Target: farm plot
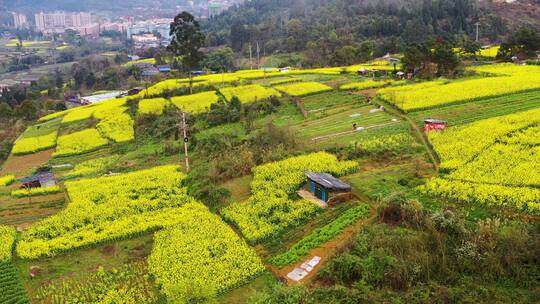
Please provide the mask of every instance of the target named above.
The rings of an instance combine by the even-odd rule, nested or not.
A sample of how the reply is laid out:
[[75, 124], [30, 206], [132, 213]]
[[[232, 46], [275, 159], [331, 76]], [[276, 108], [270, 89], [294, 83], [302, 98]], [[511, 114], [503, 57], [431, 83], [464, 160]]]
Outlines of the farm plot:
[[94, 114], [98, 111], [104, 112], [109, 109], [121, 107], [126, 106], [127, 98], [114, 98], [112, 99], [106, 100], [96, 103], [70, 109], [60, 112], [55, 113], [45, 116], [40, 119], [44, 120], [48, 120], [57, 117], [63, 116], [62, 120], [62, 124], [69, 124], [80, 121], [90, 119], [96, 115]]
[[28, 197], [41, 196], [59, 193], [63, 190], [57, 185], [45, 188], [35, 188], [25, 189], [15, 190], [11, 192], [11, 196], [19, 198]]
[[110, 156], [98, 158], [88, 160], [80, 163], [76, 165], [73, 169], [62, 176], [65, 179], [96, 175], [106, 173], [110, 167], [115, 165], [119, 160], [121, 156], [115, 155]]
[[387, 155], [395, 155], [404, 154], [407, 152], [413, 152], [418, 146], [413, 136], [409, 133], [405, 132], [405, 128], [400, 132], [394, 126], [392, 134], [381, 134], [384, 132], [374, 132], [354, 140], [352, 143], [352, 148], [356, 151], [366, 155], [372, 155], [376, 156]]
[[3, 207], [0, 213], [1, 218], [0, 220], [0, 224], [11, 225], [20, 225], [27, 226], [32, 223], [34, 223], [61, 211], [65, 205], [64, 193], [62, 193], [51, 195], [34, 197], [30, 200], [26, 198], [21, 199], [17, 199], [10, 197], [2, 197]]
[[503, 63], [505, 64], [500, 64], [484, 65], [469, 67], [468, 70], [483, 74], [487, 74], [504, 76], [525, 75], [529, 75], [537, 73], [540, 69], [540, 67], [532, 65], [518, 65], [510, 63]]
[[240, 79], [236, 73], [224, 73], [222, 74], [210, 74], [208, 75], [198, 76], [194, 78], [195, 80], [204, 82], [210, 84], [229, 84], [231, 83], [240, 81]]
[[451, 128], [442, 133], [433, 132], [428, 135], [442, 160], [441, 167], [446, 170], [455, 170], [469, 162], [484, 150], [488, 148], [499, 139], [512, 133], [534, 125], [540, 123], [540, 109], [536, 109], [527, 111], [483, 120], [467, 125]]
[[143, 58], [145, 59], [140, 59], [131, 61], [124, 64], [123, 66], [127, 67], [130, 66], [137, 64], [145, 63], [153, 65], [157, 64], [155, 58]]
[[258, 70], [253, 70], [239, 71], [235, 73], [240, 79], [250, 80], [254, 80], [268, 78], [281, 77], [282, 75], [283, 74], [276, 70], [278, 69], [275, 69], [270, 71]]
[[[388, 71], [394, 70], [394, 65], [392, 64], [387, 60], [376, 60], [363, 64], [354, 65], [346, 67], [345, 68], [346, 72], [351, 73], [356, 73], [358, 70], [363, 69], [371, 70]], [[397, 64], [395, 68], [399, 70], [400, 68], [401, 70], [401, 64]]]
[[0, 263], [7, 262], [11, 261], [13, 245], [15, 241], [16, 235], [16, 231], [14, 227], [0, 225]]
[[11, 262], [12, 256], [12, 251], [16, 236], [15, 228], [8, 226], [0, 226], [0, 303], [29, 303], [25, 290], [20, 281], [19, 275], [16, 269]]
[[275, 86], [275, 89], [284, 93], [290, 96], [296, 97], [305, 96], [331, 91], [334, 90], [329, 86], [321, 83], [315, 82], [298, 82], [300, 83], [295, 83]]
[[270, 85], [274, 86], [279, 85], [291, 83], [296, 82], [301, 82], [302, 80], [301, 78], [291, 77], [288, 78], [278, 79], [270, 82]]
[[58, 157], [82, 154], [95, 150], [108, 144], [108, 140], [102, 137], [98, 130], [94, 129], [87, 129], [85, 130], [70, 134], [61, 136], [58, 139], [57, 149], [53, 155], [54, 157]]
[[[22, 43], [22, 47], [29, 48], [46, 48], [51, 47], [52, 41], [27, 40], [23, 40]], [[7, 47], [15, 47], [20, 43], [17, 39], [13, 39], [9, 41], [10, 42], [4, 45]]]
[[66, 111], [61, 111], [52, 113], [41, 117], [37, 121], [44, 122], [54, 119], [59, 118], [65, 115], [70, 110], [64, 110]]
[[300, 260], [308, 255], [310, 250], [334, 238], [346, 228], [359, 220], [368, 216], [370, 208], [367, 204], [361, 204], [358, 206], [350, 209], [332, 222], [321, 228], [317, 229], [294, 245], [287, 251], [272, 258], [270, 261], [275, 266], [282, 268], [286, 266], [300, 261]]
[[[63, 116], [62, 123], [65, 124], [76, 122], [78, 121], [90, 119], [93, 115], [96, 108], [94, 105], [87, 105], [89, 106], [85, 106], [64, 111], [65, 115]], [[63, 112], [58, 112], [61, 113]]]
[[60, 127], [60, 123], [58, 120], [54, 120], [29, 127], [25, 131], [21, 136], [15, 143], [12, 152], [15, 155], [20, 155], [33, 153], [52, 148], [56, 145], [56, 141], [59, 127]]
[[537, 90], [484, 99], [470, 103], [454, 105], [411, 113], [410, 116], [416, 121], [418, 125], [422, 125], [425, 118], [434, 118], [446, 120], [450, 126], [456, 126], [471, 123], [480, 120], [519, 112], [533, 109], [540, 108], [540, 91]]
[[30, 303], [25, 289], [22, 284], [20, 280], [19, 274], [17, 270], [12, 263], [6, 262], [0, 262], [0, 303], [12, 303], [23, 304]]
[[136, 263], [125, 264], [118, 268], [106, 269], [101, 266], [94, 272], [86, 274], [83, 279], [79, 280], [69, 277], [54, 282], [41, 285], [31, 298], [34, 303], [72, 303], [75, 299], [81, 303], [108, 303], [119, 301], [122, 303], [133, 303], [150, 304], [157, 303], [159, 296], [157, 291], [153, 285], [153, 281], [148, 275], [146, 263], [142, 262], [134, 262]]
[[[168, 79], [157, 83], [139, 92], [136, 96], [143, 98], [149, 98], [161, 96], [166, 93], [171, 92], [176, 90], [185, 89], [189, 88], [189, 78], [183, 79]], [[192, 87], [208, 86], [208, 82], [198, 78], [194, 78], [192, 83]]]
[[391, 81], [381, 81], [367, 80], [365, 81], [349, 83], [340, 86], [341, 91], [342, 90], [363, 90], [373, 88], [383, 87], [388, 85], [392, 83]]
[[12, 184], [15, 180], [15, 176], [11, 175], [7, 175], [5, 176], [0, 176], [0, 187], [8, 186], [8, 185]]
[[488, 47], [490, 48], [481, 49], [478, 53], [479, 55], [483, 57], [494, 58], [496, 57], [499, 51], [500, 47], [501, 46], [499, 46]]
[[217, 102], [219, 98], [215, 91], [211, 91], [207, 92], [197, 93], [196, 94], [180, 96], [172, 97], [171, 101], [175, 106], [183, 111], [188, 112], [194, 114], [202, 113], [208, 111], [211, 105]]
[[510, 207], [536, 214], [540, 213], [540, 178], [537, 173], [540, 168], [540, 150], [538, 150], [540, 125], [540, 109], [528, 111], [484, 120], [471, 124], [453, 128], [441, 133], [430, 133], [430, 138], [436, 150], [442, 158], [441, 168], [449, 172], [449, 174], [433, 179], [423, 187], [424, 191], [451, 198], [469, 202], [476, 202], [491, 205], [497, 205]]
[[189, 291], [198, 290], [205, 290], [215, 296], [246, 282], [266, 269], [255, 252], [228, 226], [217, 216], [213, 214], [201, 203], [190, 203], [181, 208], [181, 212], [176, 215], [179, 219], [178, 224], [167, 228], [155, 234], [155, 244], [149, 259], [149, 270], [155, 275], [157, 283], [161, 285], [163, 291], [170, 302], [187, 303]]
[[114, 142], [124, 142], [133, 140], [135, 136], [134, 126], [134, 122], [128, 112], [128, 108], [124, 106], [107, 105], [99, 107], [94, 113], [94, 115], [99, 121], [96, 126], [96, 129], [100, 132], [102, 136], [109, 139]]
[[341, 112], [357, 105], [362, 105], [363, 97], [358, 95], [349, 94], [338, 91], [332, 91], [330, 92], [308, 96], [301, 99], [304, 108], [308, 113], [308, 119], [318, 118]]
[[332, 68], [328, 68], [308, 69], [292, 70], [286, 73], [286, 74], [293, 75], [303, 75], [307, 74], [322, 75], [339, 75], [343, 69], [343, 68], [338, 67], [334, 67]]
[[505, 76], [498, 76], [455, 81], [444, 83], [439, 81], [428, 83], [426, 87], [421, 88], [420, 85], [406, 86], [383, 89], [379, 91], [382, 98], [405, 111], [417, 111], [425, 109], [439, 107], [457, 103], [464, 103], [478, 100], [484, 98], [512, 94], [517, 92], [540, 89], [540, 67], [536, 67], [531, 72], [529, 66], [520, 71], [519, 68], [503, 66], [499, 68], [495, 67], [486, 68], [482, 69], [478, 68], [478, 72], [512, 73]]
[[138, 115], [161, 115], [166, 105], [169, 103], [167, 99], [163, 98], [153, 98], [151, 99], [144, 99], [140, 101], [139, 100], [138, 109]]
[[179, 186], [185, 175], [178, 171], [178, 166], [164, 166], [115, 176], [94, 178], [66, 182], [65, 186], [71, 201], [66, 209], [55, 215], [35, 224], [23, 233], [16, 249], [19, 256], [25, 258], [37, 258], [41, 256], [54, 256], [65, 251], [129, 237], [157, 229], [177, 221], [177, 207], [194, 200], [187, 195], [186, 189]]
[[309, 140], [318, 137], [325, 136], [348, 131], [353, 131], [353, 124], [356, 123], [358, 127], [365, 127], [383, 125], [383, 124], [398, 123], [391, 120], [395, 118], [384, 111], [375, 110], [372, 105], [358, 105], [360, 106], [351, 107], [340, 112], [317, 119], [307, 121], [293, 127], [297, 130], [299, 138], [306, 140]]
[[282, 95], [277, 91], [271, 88], [266, 88], [260, 85], [254, 84], [252, 85], [247, 85], [235, 87], [228, 87], [220, 89], [220, 93], [229, 101], [235, 96], [239, 99], [241, 103], [248, 103], [253, 102], [259, 100], [263, 100], [273, 96], [278, 97]]
[[270, 239], [281, 233], [287, 228], [298, 225], [311, 215], [319, 211], [319, 207], [305, 200], [293, 200], [289, 198], [304, 181], [304, 171], [322, 171], [341, 176], [355, 171], [359, 168], [357, 162], [339, 162], [335, 156], [324, 152], [306, 155], [290, 158], [286, 160], [259, 166], [254, 169], [254, 178], [251, 184], [252, 195], [247, 202], [237, 203], [223, 209], [222, 214], [226, 220], [236, 225], [249, 242], [255, 243]]

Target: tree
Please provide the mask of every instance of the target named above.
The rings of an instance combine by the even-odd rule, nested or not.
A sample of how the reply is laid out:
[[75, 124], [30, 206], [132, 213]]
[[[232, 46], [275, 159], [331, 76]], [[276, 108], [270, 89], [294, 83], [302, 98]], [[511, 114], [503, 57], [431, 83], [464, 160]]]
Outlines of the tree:
[[209, 54], [205, 59], [202, 64], [204, 67], [213, 71], [219, 71], [223, 72], [228, 71], [233, 68], [234, 64], [234, 54], [231, 48], [225, 47], [227, 48], [220, 49]]
[[305, 44], [304, 39], [306, 37], [304, 28], [301, 20], [297, 19], [291, 19], [287, 24], [287, 30], [288, 34], [287, 43], [289, 51], [296, 51]]
[[475, 55], [480, 50], [481, 46], [478, 42], [474, 41], [467, 37], [465, 37], [461, 43], [461, 52], [467, 55]]
[[358, 52], [358, 56], [361, 61], [368, 61], [368, 60], [372, 59], [374, 52], [375, 47], [375, 43], [372, 41], [363, 41], [359, 46]]
[[304, 53], [306, 60], [307, 64], [311, 66], [322, 66], [322, 57], [320, 48], [317, 42], [313, 41], [309, 41], [306, 45], [306, 49]]
[[401, 60], [405, 70], [409, 72], [414, 72], [416, 68], [421, 68], [425, 61], [425, 52], [424, 49], [426, 48], [419, 44], [410, 44], [405, 48], [404, 53], [402, 60]]
[[89, 72], [87, 76], [85, 82], [86, 87], [90, 89], [96, 84], [97, 80], [94, 73], [93, 72]]
[[175, 55], [181, 57], [182, 69], [185, 72], [189, 72], [190, 82], [190, 92], [192, 92], [192, 75], [191, 70], [198, 65], [203, 58], [203, 54], [200, 52], [200, 48], [204, 45], [205, 37], [200, 29], [200, 25], [190, 13], [184, 11], [176, 16], [171, 24], [170, 29], [171, 42], [167, 49]]
[[129, 58], [126, 53], [120, 53], [115, 55], [114, 60], [115, 64], [119, 65], [123, 63], [125, 63], [129, 61]]
[[64, 81], [62, 75], [62, 74], [59, 69], [56, 69], [55, 72], [55, 84], [58, 89], [62, 89], [64, 85]]
[[27, 100], [26, 100], [17, 108], [16, 109], [16, 114], [21, 117], [23, 117], [27, 120], [31, 120], [36, 118], [37, 110], [33, 103], [31, 101]]
[[242, 112], [242, 104], [236, 96], [233, 96], [230, 101], [228, 101], [221, 99], [217, 102], [211, 105], [209, 110], [206, 116], [207, 121], [210, 126], [215, 126], [220, 124], [227, 123], [236, 122], [240, 120]]
[[0, 119], [10, 119], [13, 114], [13, 112], [11, 108], [8, 104], [4, 102], [0, 102]]
[[434, 46], [433, 57], [433, 62], [437, 64], [437, 75], [451, 74], [457, 67], [459, 63], [459, 60], [457, 56], [454, 52], [452, 46], [447, 42], [439, 42]]
[[426, 40], [432, 33], [432, 29], [424, 24], [421, 19], [418, 18], [407, 21], [405, 27], [403, 31], [403, 37], [407, 43], [420, 43]]
[[358, 50], [353, 46], [349, 45], [339, 48], [335, 53], [335, 62], [339, 65], [351, 65], [355, 63], [357, 56]]
[[522, 27], [516, 32], [510, 35], [507, 40], [502, 43], [497, 57], [501, 59], [509, 59], [513, 56], [516, 56], [524, 58], [534, 56], [536, 52], [540, 50], [540, 35], [535, 31], [527, 27]]
[[23, 40], [21, 35], [17, 35], [17, 42], [16, 47], [19, 52], [23, 50]]

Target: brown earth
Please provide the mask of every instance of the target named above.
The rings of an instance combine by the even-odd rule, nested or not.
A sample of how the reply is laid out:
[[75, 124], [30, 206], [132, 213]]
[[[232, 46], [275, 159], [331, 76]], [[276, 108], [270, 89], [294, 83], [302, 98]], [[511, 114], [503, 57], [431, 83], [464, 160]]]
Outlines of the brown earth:
[[12, 174], [19, 178], [24, 177], [32, 172], [36, 168], [50, 160], [55, 149], [50, 149], [39, 152], [31, 154], [18, 156], [10, 155], [4, 164], [4, 165], [0, 171], [0, 176], [3, 175]]
[[[301, 284], [308, 285], [314, 282], [317, 273], [325, 263], [345, 248], [347, 247], [351, 239], [362, 229], [365, 224], [374, 220], [376, 216], [376, 211], [373, 207], [367, 219], [361, 220], [354, 224], [348, 227], [336, 237], [316, 248], [313, 248], [303, 260], [297, 263], [280, 269], [270, 265], [269, 268], [276, 276], [289, 285]], [[321, 257], [321, 260], [317, 266], [304, 278], [298, 283], [287, 278], [287, 274], [297, 267], [298, 267], [313, 256], [317, 256]]]
[[[31, 224], [49, 216], [56, 214], [63, 209], [66, 204], [61, 202], [65, 199], [64, 193], [56, 193], [58, 194], [47, 195], [28, 198], [14, 198], [8, 195], [10, 194], [0, 196], [0, 224], [14, 225], [23, 230]], [[55, 202], [59, 202], [59, 204], [47, 205]]]

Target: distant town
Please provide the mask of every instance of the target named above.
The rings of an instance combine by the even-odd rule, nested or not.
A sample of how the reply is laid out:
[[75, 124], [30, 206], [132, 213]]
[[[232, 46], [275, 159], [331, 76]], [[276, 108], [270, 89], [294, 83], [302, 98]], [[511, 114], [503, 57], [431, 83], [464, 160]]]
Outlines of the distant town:
[[[5, 12], [0, 21], [0, 89], [10, 87], [17, 84], [29, 85], [56, 71], [64, 75], [69, 74], [72, 64], [89, 56], [98, 55], [116, 59], [117, 63], [151, 57], [161, 48], [168, 46], [170, 42], [170, 25], [178, 11], [189, 11], [201, 21], [220, 14], [232, 6], [243, 2], [243, 0], [202, 0], [170, 2], [166, 5], [158, 5], [142, 8], [137, 7], [111, 12], [110, 8], [70, 10], [64, 9], [56, 10], [45, 5], [30, 9], [26, 7], [14, 8]], [[142, 75], [159, 75], [159, 66], [142, 62]]]
[[[96, 13], [79, 11], [80, 12], [60, 11], [40, 11], [30, 16], [29, 14], [20, 12], [12, 12], [12, 26], [17, 29], [32, 29], [45, 35], [59, 34], [63, 33], [67, 30], [73, 30], [82, 36], [97, 36], [103, 32], [112, 31], [118, 31], [126, 34], [126, 38], [133, 39], [136, 45], [142, 45], [159, 46], [169, 40], [169, 27], [172, 20], [173, 14], [168, 17], [158, 16], [151, 17], [143, 16], [116, 16], [112, 18], [103, 18], [97, 11]], [[219, 14], [240, 1], [228, 0], [217, 0], [209, 2], [196, 3], [193, 1], [188, 1], [186, 6], [178, 7], [178, 11], [183, 10], [190, 11], [200, 19], [209, 18]]]

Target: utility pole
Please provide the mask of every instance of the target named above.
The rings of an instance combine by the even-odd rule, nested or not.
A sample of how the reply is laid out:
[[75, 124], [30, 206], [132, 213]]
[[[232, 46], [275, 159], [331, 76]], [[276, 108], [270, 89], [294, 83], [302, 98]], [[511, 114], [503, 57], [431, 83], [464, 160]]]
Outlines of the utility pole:
[[[178, 124], [178, 126], [179, 132], [183, 132], [184, 150], [185, 158], [186, 172], [189, 172], [190, 168], [189, 164], [188, 149], [188, 142], [189, 140], [187, 132], [186, 113], [182, 111], [182, 125]], [[177, 110], [177, 113], [179, 113], [179, 110]], [[184, 130], [179, 130], [182, 128]]]
[[476, 42], [480, 41], [479, 40], [479, 29], [480, 23], [478, 22], [474, 25], [476, 25]]
[[253, 68], [252, 63], [252, 50], [251, 41], [249, 44], [249, 48], [250, 64], [250, 70], [254, 69]]
[[257, 69], [261, 68], [260, 67], [260, 52], [259, 43], [257, 40], [256, 44], [257, 50], [256, 48], [257, 54]]
[[189, 164], [188, 149], [188, 141], [189, 141], [187, 133], [187, 129], [186, 116], [185, 112], [182, 112], [183, 128], [184, 142], [185, 158], [186, 168], [186, 172], [189, 172], [190, 168]]

